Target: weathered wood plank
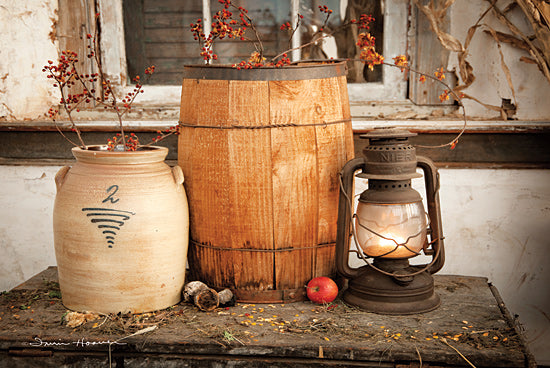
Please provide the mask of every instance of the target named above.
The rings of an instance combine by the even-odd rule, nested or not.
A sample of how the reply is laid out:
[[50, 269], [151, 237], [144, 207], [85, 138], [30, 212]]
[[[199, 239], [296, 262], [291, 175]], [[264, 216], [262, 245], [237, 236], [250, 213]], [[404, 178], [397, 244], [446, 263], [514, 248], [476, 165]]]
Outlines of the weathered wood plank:
[[147, 12], [185, 12], [183, 11], [192, 12], [196, 12], [200, 13], [202, 10], [202, 0], [144, 0], [144, 7]]
[[[179, 85], [182, 80], [182, 72], [172, 72], [160, 73], [162, 72], [156, 73], [153, 76], [149, 81], [150, 84], [155, 85]], [[185, 59], [181, 61], [186, 64], [197, 64], [198, 62], [197, 60]]]
[[[416, 47], [412, 47], [413, 53], [411, 65], [414, 69], [431, 75], [440, 68], [446, 69], [449, 59], [450, 52], [443, 47], [430, 27], [430, 23], [425, 14], [420, 11], [417, 6], [413, 5], [412, 10], [414, 15], [415, 33], [414, 41]], [[429, 105], [454, 104], [453, 98], [442, 102], [438, 98], [447, 87], [434, 81], [428, 80], [423, 83], [419, 81], [419, 75], [415, 73], [410, 73], [409, 77], [410, 83], [410, 97], [413, 102], [420, 105]], [[452, 86], [454, 77], [453, 73], [445, 73], [446, 79], [444, 81]], [[447, 32], [450, 26], [448, 21], [440, 25], [442, 31]]]
[[[150, 43], [163, 42], [186, 42], [198, 44], [198, 41], [194, 40], [193, 35], [190, 30], [188, 24], [183, 27], [146, 28], [144, 29], [144, 37], [145, 41]], [[273, 27], [265, 30], [266, 38], [262, 37], [262, 42], [265, 48], [269, 49], [270, 43], [278, 42], [277, 46], [282, 48], [276, 51], [282, 51], [284, 47], [288, 46], [288, 40], [274, 32]], [[214, 47], [223, 44], [237, 44], [250, 45], [252, 41], [225, 39], [223, 40], [217, 40]], [[250, 38], [254, 40], [253, 35], [249, 35]]]
[[[417, 154], [429, 157], [435, 162], [450, 163], [462, 163], [465, 167], [469, 164], [484, 164], [504, 165], [508, 164], [512, 165], [523, 164], [538, 164], [548, 167], [550, 160], [550, 149], [547, 143], [550, 138], [550, 133], [523, 134], [519, 133], [505, 134], [468, 133], [463, 135], [454, 149], [437, 149], [417, 148]], [[444, 133], [440, 134], [421, 134], [411, 138], [412, 145], [439, 145], [450, 141], [455, 138], [457, 134]], [[355, 134], [355, 157], [360, 157], [367, 141]]]
[[195, 23], [198, 18], [202, 18], [202, 12], [191, 12], [187, 11], [182, 13], [178, 12], [156, 13], [148, 13], [144, 15], [144, 27], [152, 29], [153, 28], [185, 28], [191, 35], [190, 28], [190, 23]]
[[[89, 43], [87, 40], [87, 34], [95, 35], [96, 28], [94, 2], [80, 2], [68, 0], [59, 0], [59, 9], [64, 9], [58, 13], [59, 17], [57, 23], [56, 35], [59, 41], [59, 47], [60, 53], [65, 50], [70, 50], [77, 53], [79, 61], [77, 62], [78, 72], [81, 74], [90, 74], [96, 71], [97, 67], [94, 67], [92, 59], [87, 58], [89, 51], [87, 47]], [[71, 94], [75, 94], [82, 93], [83, 89], [80, 85], [76, 85], [71, 88]], [[82, 103], [81, 108], [95, 106], [94, 100], [89, 103]], [[95, 88], [100, 95], [98, 83], [94, 83], [92, 88]]]
[[144, 30], [144, 38], [145, 42], [150, 43], [164, 42], [168, 43], [179, 42], [186, 42], [196, 44], [198, 44], [198, 41], [195, 41], [192, 34], [189, 30], [189, 28], [173, 27], [175, 28], [153, 28]]
[[[164, 73], [180, 73], [180, 76], [183, 71], [185, 65], [185, 61], [194, 60], [196, 59], [190, 56], [186, 56], [181, 58], [150, 58], [150, 63], [156, 67], [155, 72]], [[181, 83], [181, 79], [178, 83]]]
[[[418, 153], [429, 157], [437, 163], [464, 168], [468, 167], [485, 168], [489, 167], [508, 168], [550, 168], [550, 149], [547, 143], [550, 139], [550, 133], [542, 132], [535, 133], [465, 133], [454, 150], [446, 149], [419, 149]], [[0, 123], [0, 157], [9, 160], [34, 160], [73, 159], [70, 150], [72, 145], [64, 140], [51, 123], [37, 127], [25, 123], [12, 129], [3, 130]], [[83, 127], [85, 141], [90, 144], [105, 144], [116, 130], [116, 126], [93, 127], [94, 132], [87, 128]], [[455, 134], [441, 133], [421, 133], [417, 137], [411, 139], [415, 144], [432, 145], [444, 143], [454, 138]], [[156, 134], [157, 127], [137, 128], [133, 127], [128, 130], [138, 133], [141, 142], [149, 142]], [[159, 143], [170, 148], [169, 158], [174, 158], [177, 153], [177, 136], [173, 136]], [[355, 134], [355, 156], [360, 157], [367, 141], [359, 138], [359, 134]], [[181, 76], [174, 73], [174, 81], [181, 83]], [[166, 126], [174, 125], [174, 121], [169, 121]]]

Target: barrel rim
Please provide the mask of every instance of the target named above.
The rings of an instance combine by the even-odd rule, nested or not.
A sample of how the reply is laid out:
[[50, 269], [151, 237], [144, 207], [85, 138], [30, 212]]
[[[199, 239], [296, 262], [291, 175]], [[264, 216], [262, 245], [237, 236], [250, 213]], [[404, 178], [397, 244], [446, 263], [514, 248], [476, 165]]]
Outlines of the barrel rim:
[[217, 65], [202, 65], [198, 64], [184, 65], [183, 76], [184, 79], [225, 80], [258, 81], [310, 80], [313, 79], [322, 79], [345, 76], [347, 75], [347, 63], [343, 60], [312, 60], [310, 61], [305, 61], [281, 67], [268, 66], [248, 69], [238, 69], [232, 65], [223, 64]]

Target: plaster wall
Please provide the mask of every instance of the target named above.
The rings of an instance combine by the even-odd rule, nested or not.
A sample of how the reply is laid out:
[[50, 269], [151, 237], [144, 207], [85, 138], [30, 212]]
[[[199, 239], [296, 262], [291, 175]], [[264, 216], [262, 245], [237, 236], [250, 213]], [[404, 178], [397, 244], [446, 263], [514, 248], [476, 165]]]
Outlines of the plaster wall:
[[550, 292], [548, 287], [550, 277], [550, 170], [441, 170], [441, 199], [447, 261], [441, 273], [484, 276], [496, 286], [512, 315], [517, 314], [521, 323], [526, 327], [528, 343], [539, 364], [550, 365]]
[[[530, 346], [540, 364], [550, 365], [550, 294], [547, 286], [550, 281], [550, 255], [548, 251], [550, 230], [550, 170], [504, 170], [442, 169], [440, 194], [446, 250], [446, 263], [441, 273], [484, 276], [497, 287], [511, 313], [519, 315], [519, 320], [525, 327]], [[56, 264], [53, 245], [52, 216], [55, 193], [54, 175], [60, 167], [46, 166], [0, 166], [1, 187], [0, 200], [0, 290], [8, 290], [49, 266]], [[415, 186], [421, 191], [421, 183], [415, 182]]]
[[43, 119], [44, 115], [57, 99], [52, 93], [51, 83], [45, 77], [41, 70], [48, 60], [57, 60], [56, 32], [55, 27], [57, 16], [57, 0], [33, 1], [3, 0], [0, 6], [0, 121], [5, 120], [22, 120]]
[[55, 196], [55, 186], [54, 177], [59, 167], [7, 166], [0, 166], [0, 185], [3, 189], [0, 193], [0, 255], [0, 290], [8, 290], [32, 276], [47, 265], [55, 265], [55, 255], [53, 251], [53, 242], [52, 215]]

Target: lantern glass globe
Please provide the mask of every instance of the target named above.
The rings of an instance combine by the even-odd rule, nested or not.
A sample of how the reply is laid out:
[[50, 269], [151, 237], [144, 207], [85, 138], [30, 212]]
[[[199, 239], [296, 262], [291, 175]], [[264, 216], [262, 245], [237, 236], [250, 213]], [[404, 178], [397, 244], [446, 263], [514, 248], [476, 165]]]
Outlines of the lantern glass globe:
[[409, 258], [418, 255], [423, 248], [427, 240], [427, 228], [426, 215], [421, 201], [409, 203], [395, 204], [378, 204], [359, 202], [356, 212], [356, 232], [358, 242], [364, 253], [370, 257], [378, 257], [398, 259]]

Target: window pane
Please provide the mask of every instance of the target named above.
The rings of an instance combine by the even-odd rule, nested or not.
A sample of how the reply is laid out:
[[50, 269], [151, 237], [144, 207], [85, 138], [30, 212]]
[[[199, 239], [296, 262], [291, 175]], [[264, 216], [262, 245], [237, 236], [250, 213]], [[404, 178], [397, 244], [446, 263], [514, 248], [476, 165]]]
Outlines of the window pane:
[[[277, 1], [267, 0], [235, 0], [233, 4], [243, 7], [248, 10], [248, 15], [253, 21], [256, 27], [264, 49], [264, 56], [268, 61], [278, 54], [290, 48], [289, 43], [289, 34], [280, 30], [280, 26], [284, 23], [290, 20], [290, 0], [281, 0]], [[248, 60], [251, 54], [257, 50], [253, 41], [257, 41], [254, 31], [250, 28], [248, 28], [245, 35], [248, 40], [244, 41], [232, 39], [225, 39], [220, 41], [216, 41], [214, 45], [214, 52], [218, 55], [219, 59], [216, 63], [223, 64], [232, 64], [237, 63], [243, 60]], [[211, 10], [213, 14], [222, 8], [221, 4], [216, 0], [211, 0]], [[234, 17], [238, 20], [239, 18], [236, 10], [230, 10], [234, 13]]]
[[123, 6], [126, 52], [129, 80], [138, 74], [142, 76], [145, 68], [152, 65], [156, 67], [155, 73], [151, 79], [149, 84], [180, 84], [183, 65], [200, 62], [199, 54], [196, 52], [195, 43], [189, 29], [189, 24], [202, 16], [202, 0], [123, 0]]
[[[305, 22], [305, 28], [302, 33], [302, 44], [310, 41], [315, 31], [323, 25], [326, 17], [324, 13], [319, 12], [318, 7], [324, 5], [333, 10], [328, 23], [324, 28], [329, 33], [348, 23], [353, 19], [359, 19], [362, 14], [372, 15], [376, 20], [371, 26], [370, 32], [376, 39], [376, 51], [382, 54], [383, 50], [383, 0], [301, 0], [301, 11], [304, 16]], [[359, 58], [360, 51], [356, 45], [358, 32], [357, 27], [347, 27], [335, 33], [333, 38], [326, 40], [323, 45], [314, 45], [303, 50], [301, 58], [308, 59], [334, 57], [355, 59]], [[363, 63], [350, 61], [348, 65], [348, 82], [382, 82], [382, 71], [380, 66], [372, 71], [365, 67]], [[336, 47], [336, 54], [332, 50]]]
[[[177, 85], [181, 84], [181, 74], [184, 65], [203, 63], [199, 55], [201, 46], [193, 37], [188, 26], [202, 16], [202, 0], [123, 0], [123, 7], [126, 51], [129, 80], [139, 74], [143, 76], [144, 68], [154, 64], [157, 69], [148, 84]], [[381, 53], [383, 18], [382, 0], [299, 0], [299, 11], [304, 17], [299, 36], [302, 44], [311, 41], [313, 35], [324, 23], [325, 15], [318, 10], [318, 5], [327, 5], [333, 12], [326, 27], [329, 32], [352, 19], [358, 19], [363, 13], [372, 15], [377, 19], [370, 32], [377, 38], [377, 51]], [[281, 25], [291, 20], [290, 1], [258, 0], [235, 0], [235, 4], [245, 7], [256, 24], [264, 49], [264, 55], [268, 60], [283, 51], [290, 49], [290, 32], [280, 30]], [[328, 39], [321, 44], [307, 47], [302, 50], [302, 59], [316, 59], [330, 57], [357, 58], [360, 52], [355, 45], [357, 38], [357, 30], [353, 27], [337, 33], [334, 38]], [[252, 41], [231, 40], [218, 40], [214, 45], [214, 51], [219, 57], [217, 64], [233, 64], [249, 58], [251, 53], [256, 50]], [[350, 61], [348, 81], [352, 82], [381, 81], [381, 67], [370, 73], [362, 63]], [[217, 0], [210, 0], [212, 15], [223, 7]], [[250, 39], [255, 39], [254, 32], [249, 28], [245, 36]]]

